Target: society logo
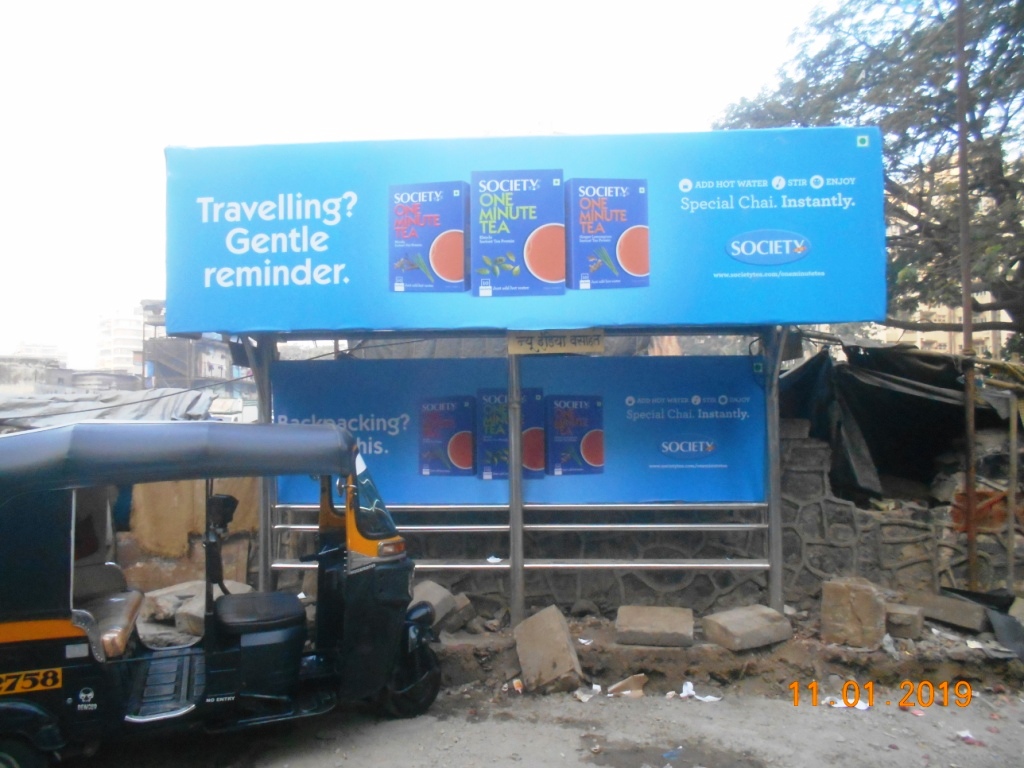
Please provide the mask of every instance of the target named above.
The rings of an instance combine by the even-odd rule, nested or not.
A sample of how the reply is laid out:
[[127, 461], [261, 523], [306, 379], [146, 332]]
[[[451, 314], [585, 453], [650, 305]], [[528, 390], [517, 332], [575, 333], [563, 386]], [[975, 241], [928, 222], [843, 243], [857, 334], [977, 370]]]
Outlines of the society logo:
[[693, 440], [674, 440], [661, 442], [660, 447], [661, 453], [668, 456], [674, 456], [700, 454], [705, 454], [714, 452], [716, 445], [715, 441], [695, 439]]
[[805, 236], [792, 231], [763, 229], [752, 231], [735, 236], [728, 241], [726, 248], [728, 254], [733, 258], [744, 263], [764, 266], [785, 264], [800, 260], [809, 255], [811, 248], [810, 240]]

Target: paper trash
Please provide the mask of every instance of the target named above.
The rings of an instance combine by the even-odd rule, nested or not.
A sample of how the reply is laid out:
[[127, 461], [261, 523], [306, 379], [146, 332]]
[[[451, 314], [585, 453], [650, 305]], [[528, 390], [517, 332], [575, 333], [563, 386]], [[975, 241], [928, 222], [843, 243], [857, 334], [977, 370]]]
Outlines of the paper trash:
[[649, 678], [643, 673], [633, 675], [613, 685], [608, 688], [608, 696], [613, 697], [622, 697], [639, 698], [644, 696], [643, 688]]
[[702, 702], [716, 702], [721, 700], [721, 697], [718, 697], [710, 695], [702, 696], [696, 694], [693, 684], [689, 681], [685, 681], [679, 694], [682, 699], [693, 698]]

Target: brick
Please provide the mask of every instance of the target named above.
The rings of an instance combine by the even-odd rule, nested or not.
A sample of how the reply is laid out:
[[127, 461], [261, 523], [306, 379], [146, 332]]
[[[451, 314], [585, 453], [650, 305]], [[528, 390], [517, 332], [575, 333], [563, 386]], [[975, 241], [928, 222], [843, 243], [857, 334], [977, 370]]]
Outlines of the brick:
[[886, 629], [889, 635], [895, 638], [904, 638], [916, 640], [920, 638], [923, 632], [924, 612], [922, 607], [891, 603], [886, 603], [885, 607], [886, 613]]
[[875, 585], [862, 578], [851, 577], [830, 580], [822, 584], [821, 623], [821, 639], [827, 643], [834, 643], [874, 650], [880, 649], [886, 630], [886, 609], [884, 595]]
[[616, 642], [623, 645], [638, 645], [672, 647], [687, 647], [693, 644], [694, 621], [692, 610], [686, 608], [653, 606], [621, 606], [618, 610], [615, 626], [616, 632]]
[[781, 613], [762, 605], [753, 605], [732, 609], [704, 617], [702, 623], [706, 639], [731, 651], [746, 650], [780, 642], [790, 639], [793, 633], [789, 620]]
[[558, 691], [573, 691], [582, 684], [582, 671], [567, 621], [556, 606], [551, 605], [518, 624], [513, 631], [524, 684], [526, 690], [546, 693]]
[[986, 629], [988, 625], [987, 615], [984, 606], [962, 599], [922, 592], [909, 594], [906, 600], [908, 604], [922, 607], [926, 618], [942, 622], [954, 626], [976, 632], [980, 632]]

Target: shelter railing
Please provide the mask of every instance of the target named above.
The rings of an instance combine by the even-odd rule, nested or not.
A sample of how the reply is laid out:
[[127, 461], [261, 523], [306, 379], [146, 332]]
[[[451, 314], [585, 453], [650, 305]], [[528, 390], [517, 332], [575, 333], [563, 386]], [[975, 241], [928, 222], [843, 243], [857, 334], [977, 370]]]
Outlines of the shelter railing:
[[[528, 534], [667, 534], [764, 532], [764, 556], [705, 558], [524, 558], [523, 570], [704, 570], [725, 570], [768, 571], [771, 567], [768, 553], [768, 503], [694, 504], [551, 505], [525, 504], [523, 531]], [[508, 505], [463, 506], [459, 505], [393, 505], [389, 507], [396, 520], [400, 533], [411, 536], [446, 534], [490, 534], [507, 536], [511, 530]], [[283, 534], [316, 532], [316, 524], [295, 521], [307, 515], [316, 517], [317, 505], [279, 505], [274, 506], [274, 558], [270, 567], [275, 571], [316, 569], [316, 562], [302, 563], [294, 552], [290, 556], [281, 552]], [[511, 568], [508, 553], [501, 557], [441, 559], [416, 557], [418, 571], [507, 571]], [[478, 519], [471, 522], [456, 522], [457, 517], [471, 515]], [[703, 520], [678, 520], [681, 513], [691, 518], [697, 513]], [[599, 519], [579, 523], [581, 514]]]

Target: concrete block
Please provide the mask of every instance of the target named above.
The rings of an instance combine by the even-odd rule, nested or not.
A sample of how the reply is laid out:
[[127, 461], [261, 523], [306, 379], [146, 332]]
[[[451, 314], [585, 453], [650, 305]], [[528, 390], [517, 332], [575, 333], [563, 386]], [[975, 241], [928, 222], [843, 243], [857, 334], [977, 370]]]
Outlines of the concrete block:
[[582, 684], [582, 671], [567, 621], [556, 606], [551, 605], [521, 622], [513, 631], [524, 684], [526, 690], [546, 693], [558, 691], [573, 691]]
[[830, 580], [822, 584], [821, 623], [821, 639], [827, 643], [834, 643], [874, 650], [880, 649], [886, 630], [886, 612], [885, 599], [880, 589], [866, 579], [850, 577]]
[[942, 622], [957, 627], [975, 632], [982, 632], [989, 626], [985, 608], [980, 604], [958, 598], [922, 592], [916, 592], [907, 596], [907, 604], [923, 607], [925, 618]]
[[465, 593], [454, 594], [454, 609], [441, 621], [440, 625], [441, 631], [451, 632], [455, 632], [465, 627], [470, 620], [476, 617], [476, 611], [469, 597]]
[[886, 603], [885, 607], [886, 613], [886, 629], [889, 635], [895, 638], [904, 638], [916, 640], [920, 638], [923, 632], [924, 612], [921, 607], [892, 603]]
[[780, 419], [780, 439], [805, 439], [809, 437], [810, 427], [810, 421], [806, 419]]
[[623, 645], [638, 645], [676, 647], [687, 647], [693, 645], [694, 618], [692, 610], [678, 607], [644, 606], [621, 606], [618, 610], [615, 626], [616, 630], [616, 642]]
[[433, 628], [439, 628], [445, 617], [455, 609], [456, 605], [454, 596], [449, 590], [433, 581], [427, 580], [418, 583], [414, 586], [411, 603], [426, 602], [433, 606], [435, 617]]
[[756, 648], [790, 639], [793, 633], [789, 620], [781, 613], [762, 605], [752, 605], [732, 609], [704, 617], [702, 622], [706, 639], [731, 651], [738, 651]]

